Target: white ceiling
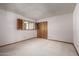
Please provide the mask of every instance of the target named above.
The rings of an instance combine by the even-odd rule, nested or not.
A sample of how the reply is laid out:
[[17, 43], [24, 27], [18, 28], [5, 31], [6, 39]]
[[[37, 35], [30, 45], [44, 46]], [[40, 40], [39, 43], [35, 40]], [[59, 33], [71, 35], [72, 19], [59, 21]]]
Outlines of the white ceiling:
[[53, 16], [67, 13], [72, 13], [74, 9], [75, 5], [74, 3], [18, 3], [14, 4], [10, 3], [0, 3], [0, 9], [2, 9], [14, 12], [22, 15], [29, 18], [36, 19], [41, 19]]

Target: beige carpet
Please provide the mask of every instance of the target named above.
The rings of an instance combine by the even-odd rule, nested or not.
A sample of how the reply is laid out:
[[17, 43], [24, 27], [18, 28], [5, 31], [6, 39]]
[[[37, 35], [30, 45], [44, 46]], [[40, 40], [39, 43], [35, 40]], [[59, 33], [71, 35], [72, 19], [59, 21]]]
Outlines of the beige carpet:
[[14, 44], [3, 47], [0, 47], [0, 55], [6, 56], [4, 55], [8, 56], [12, 56], [10, 55], [15, 56], [76, 56], [77, 54], [72, 44], [70, 44], [59, 42], [49, 40], [37, 38], [29, 40], [27, 40], [23, 42], [21, 42]]

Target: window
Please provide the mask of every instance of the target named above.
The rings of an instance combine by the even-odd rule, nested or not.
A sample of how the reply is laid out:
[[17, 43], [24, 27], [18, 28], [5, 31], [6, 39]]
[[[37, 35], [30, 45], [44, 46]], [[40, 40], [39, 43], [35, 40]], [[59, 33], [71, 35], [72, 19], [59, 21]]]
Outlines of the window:
[[29, 24], [26, 20], [24, 23], [24, 28], [25, 30], [30, 28], [28, 26]]
[[31, 30], [35, 29], [35, 23], [33, 22], [28, 21], [24, 21], [24, 30], [31, 29]]
[[33, 22], [21, 19], [17, 19], [17, 29], [20, 30], [30, 30], [28, 29], [32, 30], [35, 29], [35, 23]]
[[29, 29], [34, 29], [34, 23], [33, 22], [29, 22]]

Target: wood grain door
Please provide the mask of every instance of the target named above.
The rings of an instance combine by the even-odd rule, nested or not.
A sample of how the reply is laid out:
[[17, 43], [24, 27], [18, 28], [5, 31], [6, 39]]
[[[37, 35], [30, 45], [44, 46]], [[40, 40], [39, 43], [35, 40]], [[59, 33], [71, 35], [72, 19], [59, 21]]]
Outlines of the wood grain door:
[[37, 23], [37, 37], [39, 38], [43, 38], [47, 39], [47, 22], [39, 22], [41, 23]]

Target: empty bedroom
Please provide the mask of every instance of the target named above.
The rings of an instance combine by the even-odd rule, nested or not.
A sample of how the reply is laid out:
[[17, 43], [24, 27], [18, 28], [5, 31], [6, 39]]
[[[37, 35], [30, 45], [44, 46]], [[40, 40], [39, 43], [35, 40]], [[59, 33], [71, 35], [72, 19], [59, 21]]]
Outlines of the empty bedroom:
[[78, 56], [79, 54], [79, 25], [78, 27], [79, 23], [79, 16], [78, 18], [79, 12], [79, 4], [75, 3], [0, 3], [0, 56]]

